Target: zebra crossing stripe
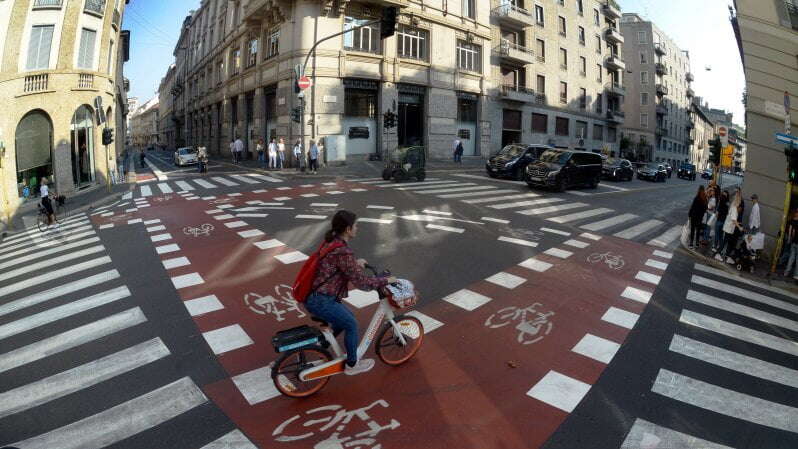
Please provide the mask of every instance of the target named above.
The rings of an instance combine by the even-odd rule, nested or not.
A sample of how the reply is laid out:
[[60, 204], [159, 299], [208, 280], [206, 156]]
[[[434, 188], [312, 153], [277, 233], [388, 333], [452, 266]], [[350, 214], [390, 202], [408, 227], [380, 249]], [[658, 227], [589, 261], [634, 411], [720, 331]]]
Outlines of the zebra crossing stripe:
[[537, 247], [538, 243], [530, 241], [520, 239], [501, 236], [499, 238], [498, 236], [498, 241], [502, 241], [504, 242], [511, 243], [523, 246], [533, 247]]
[[[424, 181], [422, 185], [425, 186], [431, 186], [441, 184], [451, 184], [455, 182], [450, 180], [442, 180], [440, 181]], [[377, 187], [386, 188], [386, 189], [391, 188], [395, 188], [406, 187], [405, 185], [391, 182], [390, 184], [377, 184]]]
[[0, 270], [4, 270], [10, 267], [23, 263], [27, 263], [40, 258], [61, 252], [73, 249], [101, 241], [99, 237], [94, 236], [68, 244], [47, 249], [28, 255], [16, 258], [13, 259], [7, 262], [0, 263]]
[[581, 228], [591, 231], [600, 231], [607, 228], [621, 224], [634, 219], [638, 217], [638, 216], [634, 214], [626, 213], [606, 219], [591, 223], [581, 226]]
[[754, 308], [692, 290], [687, 291], [686, 299], [704, 305], [752, 319], [793, 331], [798, 333], [798, 322]]
[[788, 302], [776, 299], [728, 284], [716, 281], [693, 274], [690, 281], [694, 284], [710, 288], [735, 295], [793, 313], [798, 314], [798, 305], [792, 304]]
[[[214, 188], [218, 187], [216, 185], [205, 180], [201, 179], [194, 179], [193, 181], [201, 187], [208, 189]], [[206, 199], [204, 196], [202, 199]]]
[[127, 310], [45, 339], [0, 355], [0, 373], [13, 369], [49, 356], [75, 347], [147, 321], [139, 306], [134, 308]]
[[203, 447], [200, 449], [226, 449], [230, 448], [239, 449], [257, 449], [244, 435], [240, 430], [236, 429]]
[[620, 232], [613, 235], [620, 238], [628, 239], [632, 239], [644, 233], [652, 230], [662, 225], [663, 221], [653, 219], [644, 222]]
[[173, 193], [173, 189], [170, 187], [168, 183], [158, 183], [157, 185], [163, 194]]
[[437, 195], [437, 198], [446, 199], [453, 199], [468, 198], [481, 196], [510, 193], [515, 192], [517, 190], [505, 189], [500, 190], [480, 191], [461, 193], [455, 193], [451, 194]]
[[283, 182], [283, 180], [278, 178], [261, 174], [254, 173], [250, 173], [246, 175], [252, 177], [253, 177], [264, 180], [265, 181], [273, 183], [279, 183]]
[[114, 269], [52, 288], [43, 292], [38, 293], [22, 298], [0, 305], [0, 316], [3, 316], [64, 295], [119, 278], [120, 276], [119, 272]]
[[61, 263], [66, 262], [104, 251], [106, 249], [101, 245], [97, 245], [92, 247], [59, 256], [35, 263], [27, 264], [25, 266], [12, 270], [4, 272], [0, 275], [0, 281], [3, 281], [17, 277], [21, 275], [40, 270], [44, 268], [55, 266]]
[[65, 276], [83, 271], [92, 268], [106, 264], [111, 263], [111, 258], [107, 256], [105, 256], [52, 271], [46, 272], [38, 276], [32, 277], [0, 288], [0, 299], [12, 293], [43, 283], [48, 283]]
[[229, 175], [232, 177], [241, 182], [248, 184], [259, 184], [260, 182], [258, 181], [242, 175], [233, 174], [235, 175]]
[[237, 183], [229, 180], [222, 177], [212, 177], [211, 179], [220, 184], [222, 184], [226, 186], [235, 186], [240, 185]]
[[561, 224], [605, 214], [615, 212], [611, 209], [603, 208], [599, 208], [586, 211], [566, 215], [555, 217], [549, 218], [546, 220]]
[[426, 185], [426, 183], [421, 185], [415, 185], [403, 187], [399, 187], [394, 190], [400, 191], [415, 191], [430, 190], [453, 187], [451, 188], [458, 187], [474, 186], [477, 184], [471, 183], [461, 183], [457, 182], [453, 183], [434, 185]]
[[661, 447], [662, 448], [690, 448], [713, 449], [733, 449], [733, 448], [698, 438], [667, 428], [659, 426], [639, 418], [637, 418], [621, 446], [620, 449], [633, 449]]
[[531, 200], [516, 202], [499, 204], [488, 206], [491, 208], [499, 210], [521, 207], [555, 203], [564, 201], [563, 199], [557, 198], [542, 198], [544, 199]]
[[648, 245], [656, 246], [658, 247], [665, 248], [681, 236], [682, 229], [682, 225], [677, 225], [672, 227], [665, 232], [661, 235], [647, 242]]
[[583, 203], [570, 203], [568, 204], [558, 205], [539, 208], [530, 209], [521, 211], [517, 211], [516, 213], [529, 216], [535, 215], [539, 215], [544, 214], [579, 208], [587, 206], [587, 204]]
[[[53, 245], [61, 243], [53, 238], [53, 240], [47, 239], [51, 236], [44, 237], [37, 229], [37, 233], [30, 236], [30, 240], [18, 241], [4, 248], [0, 252], [0, 260], [4, 259], [10, 256], [9, 252], [16, 252], [22, 250], [33, 250], [38, 249], [38, 245], [49, 243]], [[81, 232], [89, 231], [93, 234], [92, 226], [87, 223], [76, 223], [70, 225], [62, 226], [59, 230], [59, 238], [64, 238], [75, 234]]]
[[140, 187], [140, 193], [142, 197], [147, 197], [152, 196], [152, 191], [150, 187], [151, 186], [144, 185]]
[[680, 322], [736, 339], [778, 351], [798, 357], [798, 345], [793, 341], [762, 332], [705, 315], [686, 309], [684, 309], [680, 317]]
[[192, 191], [196, 189], [192, 186], [192, 185], [185, 181], [176, 181], [176, 184], [184, 191]]
[[482, 191], [495, 191], [497, 190], [495, 186], [474, 186], [472, 187], [444, 188], [436, 190], [427, 190], [421, 191], [418, 193], [427, 194], [453, 193], [463, 192]]
[[62, 449], [78, 449], [106, 447], [163, 423], [209, 401], [189, 377], [185, 377], [126, 402], [89, 417], [41, 435], [13, 444], [15, 446], [30, 449], [47, 449], [55, 447]]
[[520, 199], [529, 198], [540, 197], [540, 195], [536, 193], [525, 193], [523, 194], [507, 195], [496, 197], [483, 198], [475, 199], [463, 200], [464, 203], [471, 204], [479, 204], [491, 202], [506, 201]]
[[14, 414], [44, 404], [89, 387], [170, 355], [169, 351], [160, 338], [155, 338], [107, 356], [40, 380], [0, 394], [0, 418]]
[[534, 386], [526, 393], [529, 396], [569, 413], [575, 408], [590, 389], [590, 385], [581, 381], [551, 370]]
[[[744, 284], [772, 292], [781, 295], [795, 299], [798, 299], [798, 295], [782, 289], [758, 282], [747, 279], [740, 276], [730, 274], [723, 271], [701, 264], [697, 263], [693, 266], [698, 270]], [[671, 254], [668, 258], [672, 257], [672, 254], [668, 253], [663, 254]], [[662, 257], [667, 257], [663, 255], [659, 255]]]

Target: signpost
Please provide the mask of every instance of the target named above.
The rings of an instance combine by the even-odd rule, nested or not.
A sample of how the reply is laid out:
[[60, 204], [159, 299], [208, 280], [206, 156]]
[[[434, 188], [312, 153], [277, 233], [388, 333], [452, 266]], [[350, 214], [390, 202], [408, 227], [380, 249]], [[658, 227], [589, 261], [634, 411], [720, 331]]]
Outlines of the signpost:
[[305, 90], [309, 88], [312, 84], [310, 80], [307, 76], [303, 76], [299, 78], [297, 82], [298, 86], [301, 90]]

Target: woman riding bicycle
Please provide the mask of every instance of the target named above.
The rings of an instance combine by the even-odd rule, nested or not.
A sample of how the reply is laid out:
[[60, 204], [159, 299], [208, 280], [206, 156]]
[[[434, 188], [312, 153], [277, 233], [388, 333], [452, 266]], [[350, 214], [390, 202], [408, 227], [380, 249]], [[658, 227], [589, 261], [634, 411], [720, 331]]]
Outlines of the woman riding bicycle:
[[353, 375], [369, 371], [374, 365], [374, 359], [357, 359], [358, 333], [358, 324], [352, 312], [341, 303], [341, 299], [347, 297], [350, 281], [356, 288], [366, 291], [378, 289], [396, 281], [395, 277], [374, 277], [364, 274], [363, 267], [367, 264], [364, 259], [355, 259], [353, 251], [348, 247], [348, 242], [357, 235], [357, 216], [351, 212], [342, 209], [333, 216], [331, 229], [325, 234], [325, 245], [338, 243], [343, 244], [319, 260], [318, 270], [314, 279], [311, 292], [304, 304], [309, 313], [330, 323], [335, 336], [342, 331], [346, 332], [344, 339], [347, 355], [345, 374]]
[[47, 177], [41, 179], [40, 191], [41, 203], [47, 212], [48, 222], [47, 221], [48, 228], [53, 225], [55, 218], [54, 208], [50, 197]]

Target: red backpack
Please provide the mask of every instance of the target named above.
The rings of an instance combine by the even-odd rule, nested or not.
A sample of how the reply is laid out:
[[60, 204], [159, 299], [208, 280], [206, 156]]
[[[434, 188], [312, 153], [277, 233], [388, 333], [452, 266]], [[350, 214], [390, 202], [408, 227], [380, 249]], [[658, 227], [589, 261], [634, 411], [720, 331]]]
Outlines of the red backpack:
[[334, 250], [343, 246], [342, 242], [327, 243], [323, 242], [317, 251], [312, 254], [305, 262], [297, 275], [293, 285], [293, 295], [294, 299], [301, 303], [305, 302], [307, 298], [312, 292], [312, 288], [318, 269], [319, 262], [329, 253]]

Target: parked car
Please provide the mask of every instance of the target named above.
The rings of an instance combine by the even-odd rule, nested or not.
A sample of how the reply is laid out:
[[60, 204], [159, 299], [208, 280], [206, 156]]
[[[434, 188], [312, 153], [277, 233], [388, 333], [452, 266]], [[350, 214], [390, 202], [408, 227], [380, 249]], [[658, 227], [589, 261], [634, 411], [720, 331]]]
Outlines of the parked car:
[[604, 161], [602, 169], [602, 178], [618, 181], [631, 181], [634, 177], [634, 170], [630, 161], [625, 159], [609, 158]]
[[499, 177], [508, 177], [519, 181], [524, 179], [525, 170], [528, 164], [537, 160], [542, 153], [547, 150], [552, 149], [552, 147], [544, 145], [510, 144], [501, 149], [496, 155], [490, 157], [486, 164], [486, 170], [489, 176], [494, 178]]
[[704, 179], [712, 179], [713, 175], [713, 170], [711, 169], [706, 169], [702, 171], [701, 178]]
[[539, 186], [553, 188], [561, 192], [573, 186], [580, 186], [585, 185], [591, 188], [596, 188], [600, 182], [602, 171], [602, 159], [599, 154], [582, 151], [555, 149], [549, 149], [542, 153], [538, 160], [527, 165], [525, 179], [526, 183], [531, 187]]
[[667, 163], [663, 163], [667, 173], [667, 177], [670, 178], [672, 174], [673, 170], [673, 168], [670, 164], [666, 162]]
[[687, 163], [682, 163], [677, 172], [677, 177], [685, 179], [694, 180], [696, 179], [696, 169], [695, 165]]
[[182, 166], [197, 163], [197, 154], [196, 150], [190, 147], [185, 147], [175, 150], [174, 157], [173, 161], [176, 166]]
[[644, 166], [639, 169], [637, 175], [638, 179], [642, 179], [651, 180], [655, 182], [664, 182], [668, 179], [668, 174], [664, 164], [655, 162], [653, 162]]

